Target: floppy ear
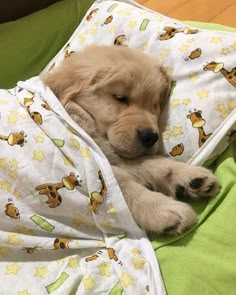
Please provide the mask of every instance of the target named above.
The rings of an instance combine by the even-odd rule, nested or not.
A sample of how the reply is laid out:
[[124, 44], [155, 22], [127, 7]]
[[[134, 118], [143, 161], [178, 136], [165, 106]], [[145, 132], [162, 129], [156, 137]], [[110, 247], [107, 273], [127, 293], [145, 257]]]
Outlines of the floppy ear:
[[50, 87], [50, 88], [62, 103], [64, 106], [69, 100], [73, 100], [73, 98], [78, 98], [80, 94], [88, 89], [92, 89], [90, 87], [94, 85], [99, 85], [107, 74], [109, 70], [107, 67], [98, 68], [96, 65], [90, 63], [88, 60], [86, 63], [82, 55], [80, 58], [80, 54], [75, 54], [70, 57], [64, 60], [61, 65], [60, 65], [52, 71], [46, 74], [42, 74], [42, 79], [46, 85]]
[[56, 68], [51, 72], [42, 75], [42, 79], [46, 85], [50, 87], [50, 88], [62, 103], [64, 104], [70, 99], [74, 96], [79, 94], [83, 89], [85, 89], [88, 82], [85, 75], [86, 73], [75, 59], [71, 56], [70, 58], [64, 60], [63, 63]]

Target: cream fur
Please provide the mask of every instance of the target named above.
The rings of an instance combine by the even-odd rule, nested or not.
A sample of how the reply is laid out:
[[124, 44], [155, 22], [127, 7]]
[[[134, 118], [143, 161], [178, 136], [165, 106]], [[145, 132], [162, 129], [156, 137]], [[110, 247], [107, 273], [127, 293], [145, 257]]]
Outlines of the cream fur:
[[[169, 79], [157, 59], [135, 50], [120, 46], [92, 46], [79, 53], [73, 54], [68, 58], [57, 68], [43, 77], [44, 81], [54, 92], [70, 115], [94, 140], [100, 147], [109, 160], [131, 212], [138, 225], [145, 230], [158, 232], [179, 233], [194, 225], [196, 221], [196, 215], [192, 208], [185, 203], [175, 200], [177, 187], [181, 185], [190, 197], [195, 198], [213, 195], [220, 189], [217, 180], [210, 171], [200, 167], [192, 166], [172, 161], [157, 155], [158, 149], [158, 140], [151, 148], [145, 148], [137, 136], [138, 132], [148, 128], [159, 134], [158, 122], [162, 104], [166, 101], [170, 86]], [[192, 188], [191, 181], [198, 178], [203, 179], [201, 186], [197, 188]], [[120, 102], [117, 98], [121, 96], [127, 97], [127, 102]]]

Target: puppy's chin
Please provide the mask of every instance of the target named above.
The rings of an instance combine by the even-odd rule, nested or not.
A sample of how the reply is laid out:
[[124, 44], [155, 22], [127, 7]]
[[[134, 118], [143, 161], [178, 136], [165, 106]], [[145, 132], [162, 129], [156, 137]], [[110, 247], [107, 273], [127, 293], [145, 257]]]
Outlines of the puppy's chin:
[[131, 153], [124, 151], [119, 151], [115, 150], [115, 151], [120, 157], [128, 159], [136, 159], [143, 156], [148, 155], [153, 155], [157, 154], [157, 150], [156, 150], [152, 148], [153, 149], [147, 149], [142, 152]]
[[110, 143], [114, 150], [116, 154], [118, 154], [120, 157], [128, 159], [134, 159], [147, 155], [153, 155], [157, 154], [159, 145], [157, 142], [153, 147], [149, 148], [148, 149], [143, 147], [139, 144], [127, 145], [127, 143], [122, 143], [120, 140], [119, 145], [115, 145], [114, 142], [110, 141]]

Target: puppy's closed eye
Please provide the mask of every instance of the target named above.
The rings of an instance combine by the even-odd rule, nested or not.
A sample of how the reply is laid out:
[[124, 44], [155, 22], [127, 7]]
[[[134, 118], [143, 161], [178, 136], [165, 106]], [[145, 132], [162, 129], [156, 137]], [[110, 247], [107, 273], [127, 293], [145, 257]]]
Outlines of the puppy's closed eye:
[[120, 102], [124, 104], [128, 104], [129, 103], [128, 98], [128, 96], [118, 95], [113, 94], [113, 97]]

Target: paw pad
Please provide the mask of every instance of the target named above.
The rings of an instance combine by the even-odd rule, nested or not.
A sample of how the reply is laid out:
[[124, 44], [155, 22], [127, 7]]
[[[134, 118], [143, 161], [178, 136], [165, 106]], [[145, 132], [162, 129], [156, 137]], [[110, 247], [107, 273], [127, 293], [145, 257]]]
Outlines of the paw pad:
[[181, 186], [182, 185], [177, 185], [176, 190], [176, 198], [179, 200], [183, 201], [187, 201], [190, 197], [189, 193], [188, 192], [185, 187]]
[[204, 182], [204, 178], [197, 178], [193, 179], [190, 183], [190, 187], [193, 189], [198, 189], [202, 186]]

